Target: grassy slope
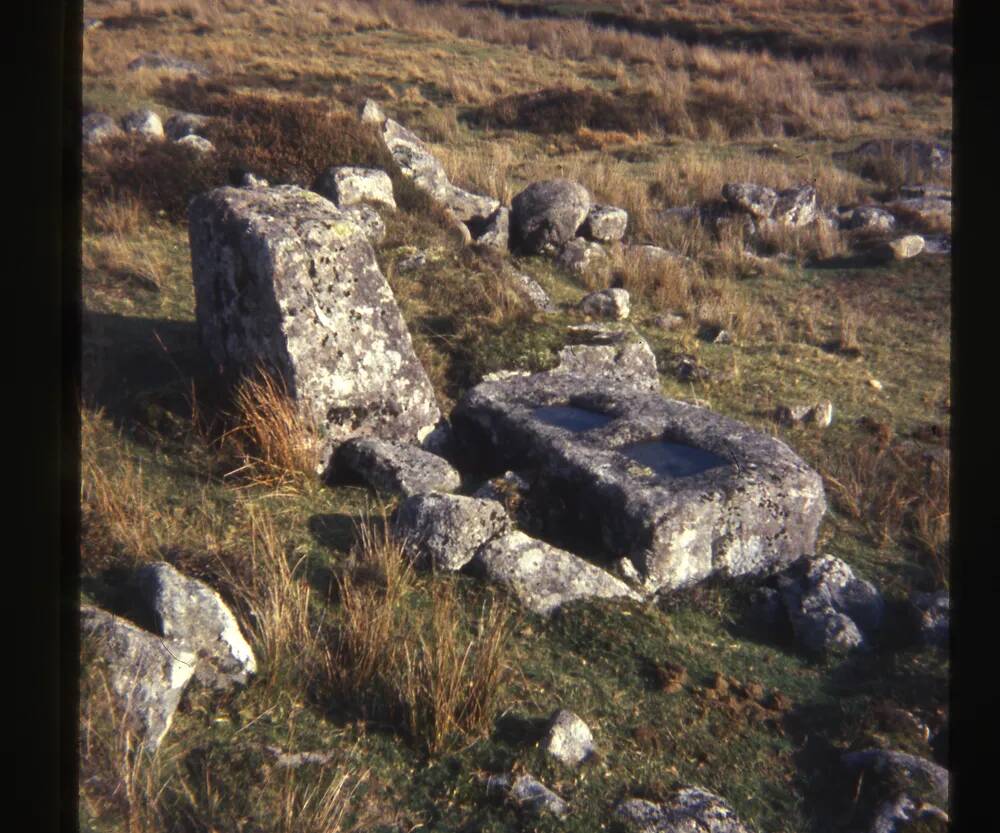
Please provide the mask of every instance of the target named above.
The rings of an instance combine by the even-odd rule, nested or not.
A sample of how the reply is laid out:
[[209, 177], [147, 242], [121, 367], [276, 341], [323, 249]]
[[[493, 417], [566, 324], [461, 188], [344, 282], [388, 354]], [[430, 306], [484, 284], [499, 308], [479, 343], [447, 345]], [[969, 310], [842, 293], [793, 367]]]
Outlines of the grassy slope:
[[[918, 731], [885, 718], [885, 702], [907, 708], [933, 724], [945, 706], [947, 662], [931, 651], [904, 650], [827, 664], [800, 654], [784, 637], [756, 633], [746, 622], [747, 590], [713, 585], [646, 607], [579, 605], [548, 624], [522, 613], [509, 650], [513, 674], [493, 734], [430, 761], [399, 733], [275, 664], [239, 697], [220, 704], [204, 692], [191, 691], [152, 770], [133, 773], [136, 789], [113, 797], [99, 782], [83, 789], [80, 808], [96, 829], [125, 829], [149, 809], [148, 829], [309, 829], [322, 791], [342, 773], [368, 776], [348, 803], [372, 829], [592, 830], [607, 823], [610, 805], [621, 796], [664, 796], [673, 784], [698, 784], [723, 794], [751, 826], [766, 831], [836, 830], [853, 786], [831, 781], [831, 750], [872, 742], [930, 754]], [[124, 63], [149, 48], [214, 64], [231, 89], [313, 97], [346, 109], [364, 94], [379, 98], [406, 123], [432, 137], [459, 180], [514, 191], [533, 178], [571, 172], [611, 202], [636, 182], [664, 181], [664, 205], [713, 196], [734, 169], [791, 181], [819, 176], [834, 201], [858, 199], [878, 187], [832, 167], [826, 154], [857, 136], [945, 133], [951, 101], [931, 92], [869, 92], [903, 98], [907, 108], [874, 121], [845, 121], [839, 143], [778, 138], [784, 156], [762, 168], [754, 140], [681, 136], [612, 138], [603, 150], [580, 149], [579, 138], [478, 129], [461, 117], [494, 97], [548, 86], [641, 83], [650, 65], [626, 62], [595, 73], [605, 59], [574, 60], [549, 49], [460, 37], [416, 13], [389, 29], [336, 21], [320, 5], [276, 6], [254, 11], [190, 3], [190, 14], [132, 17], [126, 4], [88, 4], [88, 13], [125, 21], [85, 35], [84, 104], [116, 115], [139, 105], [167, 113], [157, 72], [125, 73]], [[250, 509], [275, 518], [298, 579], [313, 586], [312, 611], [338, 613], [328, 586], [353, 542], [353, 523], [382, 504], [359, 487], [321, 488], [301, 479], [270, 489], [225, 474], [240, 463], [210, 442], [192, 414], [230, 408], [197, 345], [185, 227], [140, 206], [118, 205], [122, 218], [90, 196], [84, 204], [85, 569], [100, 579], [85, 586], [99, 597], [106, 570], [163, 554], [225, 588], [223, 565], [247, 557]], [[707, 345], [696, 337], [698, 305], [685, 309], [694, 319], [669, 334], [651, 326], [652, 305], [638, 298], [633, 318], [660, 358], [664, 395], [702, 403], [780, 435], [808, 461], [846, 485], [845, 499], [828, 483], [833, 505], [821, 532], [823, 550], [842, 557], [895, 598], [939, 584], [941, 567], [915, 540], [902, 510], [876, 498], [917, 471], [920, 453], [895, 445], [878, 458], [871, 431], [856, 421], [867, 416], [903, 439], [929, 422], [948, 427], [948, 259], [927, 257], [885, 268], [752, 267], [730, 263], [713, 250], [705, 254], [738, 314], [759, 319], [730, 346]], [[379, 254], [444, 405], [489, 369], [546, 366], [578, 315], [569, 309], [549, 320], [527, 314], [437, 227], [405, 214], [395, 220]], [[514, 768], [532, 772], [574, 804], [567, 822], [532, 821], [486, 797], [479, 775]], [[601, 758], [574, 773], [547, 762], [535, 746], [539, 721], [558, 707], [574, 709], [595, 729]], [[825, 432], [778, 428], [768, 416], [777, 403], [832, 399], [835, 424]], [[575, 301], [587, 289], [538, 258], [518, 263], [563, 303]], [[286, 773], [276, 769], [265, 752], [270, 743], [288, 750], [333, 749], [331, 763]], [[672, 378], [671, 359], [691, 352], [719, 378], [693, 387]], [[414, 603], [427, 598], [432, 582], [455, 581], [472, 617], [484, 590], [467, 578], [426, 577], [419, 580]], [[409, 245], [432, 252], [425, 278], [394, 270]], [[667, 662], [685, 667], [688, 679], [677, 692], [662, 691], [655, 670]], [[748, 696], [719, 694], [712, 687], [716, 672], [763, 689]], [[94, 700], [84, 696], [85, 725], [107, 741]], [[847, 328], [856, 329], [859, 357], [831, 349]], [[84, 755], [85, 772], [122, 772], [98, 762], [98, 740]], [[485, 60], [501, 70], [494, 82], [480, 68]], [[864, 507], [856, 519], [847, 505], [852, 494]]]

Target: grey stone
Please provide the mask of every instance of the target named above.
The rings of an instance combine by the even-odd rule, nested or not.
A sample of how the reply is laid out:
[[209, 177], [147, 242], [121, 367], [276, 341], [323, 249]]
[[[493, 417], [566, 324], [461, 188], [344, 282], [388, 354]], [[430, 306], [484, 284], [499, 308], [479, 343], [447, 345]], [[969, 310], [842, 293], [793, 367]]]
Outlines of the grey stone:
[[852, 210], [848, 215], [844, 225], [848, 230], [858, 230], [868, 232], [881, 232], [885, 233], [893, 231], [896, 226], [896, 219], [888, 210], [874, 206], [861, 206]]
[[513, 531], [489, 541], [477, 551], [473, 563], [482, 569], [488, 579], [504, 586], [528, 609], [540, 615], [550, 615], [568, 602], [592, 598], [609, 599], [621, 598], [640, 600], [640, 596], [613, 575], [568, 552], [531, 537], [519, 531]]
[[611, 242], [620, 240], [625, 236], [628, 220], [628, 213], [623, 209], [606, 205], [592, 205], [580, 230], [580, 234], [588, 239], [600, 242]]
[[950, 776], [947, 769], [925, 758], [902, 752], [877, 748], [844, 753], [841, 759], [845, 767], [851, 770], [861, 770], [869, 771], [881, 777], [890, 776], [899, 777], [911, 782], [915, 789], [926, 789], [934, 799], [947, 805], [950, 800]]
[[156, 636], [127, 621], [97, 608], [86, 606], [80, 612], [81, 633], [107, 663], [109, 674], [108, 682], [130, 727], [139, 734], [146, 749], [153, 751], [158, 747], [170, 726], [185, 687], [194, 673], [197, 659], [194, 653], [183, 646]]
[[488, 216], [481, 226], [471, 230], [473, 238], [477, 244], [503, 252], [507, 252], [509, 245], [509, 227], [510, 209], [504, 206], [500, 206], [493, 213]]
[[382, 109], [377, 103], [370, 99], [366, 99], [359, 108], [359, 118], [362, 123], [376, 124], [380, 129], [384, 124], [386, 120], [386, 115]]
[[608, 272], [610, 265], [606, 252], [600, 244], [579, 238], [574, 238], [562, 246], [556, 258], [557, 264], [579, 277], [590, 276], [594, 277]]
[[413, 349], [411, 338], [362, 228], [325, 198], [294, 186], [250, 189], [221, 188], [195, 198], [188, 211], [197, 318], [203, 344], [217, 365], [243, 370], [262, 362], [282, 375], [293, 398], [300, 402], [305, 415], [319, 426], [323, 440], [319, 465], [324, 464], [335, 446], [353, 436], [368, 436], [419, 442], [440, 419], [432, 387]]
[[372, 246], [376, 246], [384, 241], [387, 231], [386, 225], [378, 211], [369, 205], [361, 204], [347, 207], [341, 209], [344, 216], [356, 223], [361, 229]]
[[778, 200], [778, 196], [774, 189], [751, 183], [726, 183], [722, 189], [722, 196], [733, 209], [744, 212], [758, 218], [769, 218], [773, 216]]
[[872, 638], [881, 627], [885, 607], [881, 594], [871, 583], [856, 578], [849, 565], [834, 557], [826, 555], [812, 558], [805, 557], [789, 567], [776, 581], [797, 640], [808, 649], [819, 652], [840, 653], [869, 646]]
[[527, 275], [513, 270], [509, 270], [505, 272], [517, 292], [522, 296], [533, 306], [541, 312], [556, 312], [557, 308], [547, 293], [534, 279]]
[[783, 190], [778, 193], [774, 213], [774, 218], [779, 224], [794, 227], [802, 227], [811, 223], [817, 218], [817, 210], [816, 189], [811, 186], [800, 187]]
[[630, 313], [630, 299], [628, 291], [622, 288], [610, 288], [586, 294], [579, 304], [581, 311], [588, 315], [621, 320], [627, 319]]
[[924, 250], [925, 240], [919, 235], [908, 235], [887, 243], [879, 249], [883, 259], [896, 261], [909, 259], [918, 255]]
[[169, 563], [158, 562], [139, 568], [131, 579], [138, 597], [153, 618], [155, 633], [187, 648], [198, 657], [195, 676], [203, 685], [223, 689], [246, 684], [257, 668], [253, 651], [245, 639], [233, 614], [216, 591], [202, 582], [181, 573]]
[[336, 452], [336, 466], [354, 472], [373, 488], [385, 494], [400, 494], [407, 496], [434, 491], [450, 492], [459, 488], [461, 481], [459, 473], [443, 458], [424, 450], [418, 446], [401, 442], [369, 438], [352, 438], [342, 444]]
[[943, 648], [948, 648], [950, 629], [950, 597], [947, 591], [942, 590], [935, 593], [914, 593], [910, 599], [911, 614], [921, 640], [925, 644]]
[[164, 130], [167, 137], [173, 141], [177, 141], [189, 135], [200, 135], [209, 122], [209, 117], [197, 114], [182, 112], [171, 115], [164, 123]]
[[177, 144], [191, 148], [201, 154], [210, 153], [215, 152], [215, 146], [208, 140], [203, 137], [194, 134], [190, 134], [177, 140]]
[[159, 53], [147, 53], [133, 60], [127, 66], [128, 71], [136, 71], [142, 69], [146, 69], [181, 72], [202, 77], [209, 75], [208, 71], [203, 65], [184, 59]]
[[518, 244], [528, 253], [551, 253], [575, 237], [577, 230], [587, 217], [591, 204], [591, 196], [581, 184], [565, 179], [537, 181], [528, 186], [514, 197], [511, 204], [512, 233]]
[[581, 718], [572, 712], [565, 710], [559, 710], [552, 717], [543, 745], [543, 749], [563, 764], [570, 766], [578, 765], [593, 755], [595, 748], [591, 730]]
[[82, 140], [84, 144], [97, 144], [109, 138], [125, 135], [124, 133], [115, 121], [108, 115], [101, 113], [90, 113], [82, 119]]
[[717, 573], [735, 576], [776, 571], [803, 553], [813, 553], [818, 526], [826, 507], [821, 478], [780, 441], [711, 411], [601, 379], [553, 371], [482, 383], [468, 392], [451, 416], [458, 445], [485, 467], [494, 470], [538, 470], [540, 495], [558, 495], [566, 508], [554, 522], [553, 535], [565, 526], [580, 532], [608, 557], [628, 554], [652, 589], [683, 587]]
[[479, 548], [488, 541], [510, 530], [511, 524], [503, 506], [495, 500], [432, 492], [410, 496], [399, 505], [394, 521], [396, 532], [411, 543], [418, 563], [431, 565], [438, 569], [453, 571], [459, 570], [472, 560]]
[[334, 752], [324, 752], [316, 751], [293, 753], [289, 753], [276, 746], [266, 746], [266, 750], [274, 757], [274, 763], [279, 769], [296, 768], [306, 765], [326, 765], [334, 756]]
[[638, 833], [750, 833], [749, 829], [740, 821], [731, 807], [725, 800], [701, 788], [695, 787], [679, 790], [670, 801], [660, 804], [640, 799], [629, 799], [621, 801], [617, 806], [614, 814], [617, 819], [625, 824], [628, 830]]
[[569, 811], [569, 805], [559, 796], [536, 779], [528, 774], [524, 774], [517, 777], [511, 786], [510, 797], [521, 809], [525, 809], [536, 815], [548, 813], [560, 818], [566, 816]]
[[655, 355], [645, 340], [634, 335], [613, 344], [592, 344], [570, 345], [561, 349], [558, 356], [560, 363], [553, 372], [585, 376], [593, 383], [601, 379], [628, 385], [637, 390], [648, 392], [659, 392], [660, 384]]
[[392, 181], [386, 172], [379, 169], [345, 166], [337, 166], [326, 169], [318, 178], [311, 189], [329, 199], [339, 207], [344, 208], [366, 202], [382, 205], [394, 211], [397, 207], [394, 199]]
[[162, 121], [156, 113], [148, 109], [130, 111], [122, 119], [121, 124], [123, 129], [126, 133], [137, 134], [152, 139], [161, 139], [165, 137]]
[[450, 425], [446, 419], [442, 418], [433, 429], [430, 433], [425, 436], [420, 445], [422, 449], [436, 455], [448, 458], [453, 442], [452, 433]]

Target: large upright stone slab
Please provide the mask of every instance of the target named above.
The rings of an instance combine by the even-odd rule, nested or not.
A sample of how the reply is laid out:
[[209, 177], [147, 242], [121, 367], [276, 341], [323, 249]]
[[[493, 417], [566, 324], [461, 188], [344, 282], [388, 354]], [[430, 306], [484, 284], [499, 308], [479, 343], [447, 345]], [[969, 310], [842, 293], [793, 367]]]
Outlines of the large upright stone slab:
[[413, 350], [412, 340], [363, 230], [351, 216], [320, 195], [292, 186], [252, 189], [220, 188], [197, 197], [189, 208], [189, 226], [198, 323], [204, 345], [217, 364], [239, 370], [262, 362], [282, 373], [289, 390], [319, 426], [324, 438], [319, 466], [326, 462], [334, 446], [351, 437], [362, 435], [419, 442], [441, 418], [429, 380]]
[[612, 559], [627, 553], [643, 577], [645, 591], [686, 586], [717, 573], [732, 575], [774, 572], [801, 555], [814, 552], [818, 525], [826, 507], [821, 478], [780, 441], [706, 409], [583, 375], [550, 372], [483, 382], [468, 393], [451, 416], [456, 439], [465, 456], [491, 472], [534, 470], [544, 506], [539, 506], [551, 537], [591, 548], [591, 555]]

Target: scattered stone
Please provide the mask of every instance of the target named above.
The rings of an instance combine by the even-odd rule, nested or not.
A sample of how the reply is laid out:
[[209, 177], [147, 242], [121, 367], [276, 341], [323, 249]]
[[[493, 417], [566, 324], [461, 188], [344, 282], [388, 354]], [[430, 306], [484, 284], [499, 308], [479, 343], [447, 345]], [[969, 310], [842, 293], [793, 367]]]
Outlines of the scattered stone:
[[594, 754], [595, 750], [592, 733], [586, 723], [574, 713], [566, 710], [559, 710], [552, 718], [543, 746], [544, 750], [563, 764], [569, 766], [578, 765]]
[[916, 256], [924, 250], [925, 244], [923, 237], [916, 235], [909, 235], [887, 243], [882, 251], [884, 258], [888, 260], [905, 260]]
[[259, 177], [250, 172], [244, 172], [241, 179], [240, 187], [247, 188], [266, 188], [270, 187], [269, 181], [263, 177]]
[[129, 112], [122, 119], [122, 128], [127, 133], [138, 134], [151, 139], [161, 139], [165, 137], [164, 128], [159, 116], [151, 110], [144, 109]]
[[873, 585], [856, 577], [850, 567], [839, 559], [826, 555], [813, 558], [803, 557], [777, 577], [777, 584], [797, 640], [808, 649], [819, 652], [840, 653], [867, 647], [881, 626], [885, 606], [881, 594]]
[[94, 607], [84, 606], [81, 610], [81, 631], [85, 639], [92, 640], [99, 655], [107, 662], [109, 673], [108, 681], [131, 727], [140, 735], [147, 750], [155, 752], [169, 728], [185, 687], [194, 674], [197, 658], [193, 652], [179, 645], [171, 644], [123, 619]]
[[370, 205], [358, 204], [341, 209], [343, 215], [357, 224], [373, 247], [378, 245], [384, 241], [387, 231], [386, 225], [379, 212]]
[[177, 140], [177, 144], [189, 147], [202, 154], [215, 152], [215, 146], [208, 140], [200, 136], [194, 134], [190, 134]]
[[128, 71], [136, 71], [142, 69], [162, 70], [187, 73], [202, 77], [208, 76], [209, 72], [204, 66], [188, 60], [157, 53], [149, 53], [136, 58], [127, 65]]
[[942, 590], [935, 593], [915, 593], [910, 599], [911, 615], [921, 640], [924, 644], [946, 649], [948, 647], [950, 631], [950, 597], [947, 591]]
[[108, 115], [101, 113], [90, 113], [82, 119], [82, 139], [84, 144], [95, 144], [110, 138], [124, 135], [124, 133], [115, 121]]
[[470, 225], [470, 231], [474, 240], [477, 244], [506, 253], [509, 246], [509, 233], [510, 209], [504, 206], [499, 206], [480, 226]]
[[359, 110], [359, 118], [362, 123], [369, 123], [374, 124], [381, 128], [384, 124], [386, 120], [386, 115], [382, 109], [377, 103], [370, 99], [366, 99], [361, 106]]
[[630, 311], [630, 299], [628, 291], [622, 288], [610, 288], [587, 294], [580, 302], [579, 306], [582, 312], [587, 315], [618, 320], [623, 320], [628, 318]]
[[451, 415], [458, 448], [489, 470], [532, 470], [538, 474], [535, 491], [550, 510], [557, 495], [546, 537], [558, 539], [568, 529], [606, 558], [630, 556], [651, 589], [685, 587], [718, 572], [732, 576], [773, 571], [815, 547], [817, 529], [826, 505], [821, 479], [781, 441], [711, 411], [609, 381], [556, 371], [482, 383], [468, 392]]
[[432, 492], [410, 496], [399, 506], [394, 521], [397, 532], [412, 543], [419, 562], [439, 569], [453, 571], [459, 570], [472, 560], [479, 548], [488, 541], [510, 530], [511, 524], [502, 504], [495, 500]]
[[184, 575], [167, 562], [159, 562], [139, 568], [133, 578], [133, 583], [138, 597], [151, 614], [156, 634], [185, 647], [199, 657], [193, 674], [203, 685], [225, 690], [235, 685], [245, 685], [257, 669], [255, 656], [242, 634], [235, 617], [216, 591], [202, 582]]
[[336, 468], [352, 472], [360, 477], [374, 489], [385, 494], [401, 494], [407, 497], [421, 493], [434, 491], [451, 492], [459, 488], [461, 484], [460, 474], [445, 460], [417, 446], [402, 442], [368, 438], [353, 438], [342, 444], [336, 452]]
[[844, 227], [851, 230], [873, 233], [887, 233], [893, 231], [896, 226], [896, 219], [888, 210], [874, 206], [860, 206], [847, 213], [844, 223]]
[[575, 238], [562, 246], [556, 259], [558, 265], [578, 276], [595, 276], [608, 271], [610, 265], [607, 254], [600, 244], [579, 238]]
[[883, 384], [878, 380], [873, 378], [869, 378], [867, 382], [868, 385], [874, 389], [881, 391], [883, 388]]
[[565, 179], [556, 179], [532, 183], [513, 198], [511, 206], [512, 231], [515, 239], [527, 253], [552, 253], [574, 238], [578, 229], [587, 217], [591, 204], [591, 196], [581, 184]]
[[568, 602], [592, 598], [611, 599], [615, 598], [642, 599], [637, 593], [609, 573], [570, 553], [533, 538], [519, 531], [513, 531], [488, 542], [477, 552], [473, 563], [480, 567], [488, 578], [503, 585], [528, 609], [540, 615], [551, 615]]
[[817, 218], [817, 204], [815, 187], [809, 186], [804, 186], [780, 191], [777, 196], [774, 218], [779, 224], [795, 227], [802, 227], [811, 223]]
[[334, 753], [317, 751], [294, 753], [288, 753], [275, 746], [266, 746], [265, 748], [275, 759], [274, 764], [279, 768], [298, 768], [305, 765], [325, 765], [334, 757]]
[[803, 405], [791, 406], [781, 405], [776, 408], [775, 418], [778, 422], [789, 426], [802, 423], [809, 424], [814, 424], [818, 427], [823, 428], [828, 427], [832, 421], [833, 406], [831, 401], [823, 401], [810, 405]]
[[613, 242], [623, 239], [628, 224], [628, 214], [624, 209], [605, 205], [592, 205], [579, 233], [588, 239], [600, 242]]
[[629, 830], [638, 833], [750, 833], [749, 829], [739, 820], [727, 802], [708, 791], [696, 787], [679, 790], [668, 803], [659, 804], [640, 799], [622, 800], [615, 809], [615, 817], [625, 824]]
[[373, 203], [385, 206], [391, 210], [396, 211], [392, 182], [387, 173], [379, 169], [345, 166], [330, 167], [318, 177], [313, 186], [313, 190], [329, 199], [341, 208], [366, 203]]
[[166, 136], [173, 141], [177, 141], [189, 135], [199, 135], [209, 121], [209, 117], [197, 114], [181, 112], [172, 115], [163, 123]]
[[643, 392], [659, 392], [660, 384], [655, 355], [645, 340], [638, 336], [633, 336], [613, 344], [595, 344], [573, 345], [562, 348], [559, 353], [560, 364], [552, 372], [588, 376], [593, 383], [603, 378], [612, 383], [622, 384]]
[[750, 183], [726, 183], [722, 189], [722, 196], [734, 210], [741, 211], [757, 218], [769, 218], [773, 216], [778, 200], [778, 195], [772, 188]]
[[430, 383], [414, 352], [409, 332], [362, 228], [325, 198], [294, 186], [255, 189], [221, 188], [195, 198], [188, 209], [197, 320], [203, 343], [216, 365], [242, 371], [263, 362], [284, 377], [291, 393], [322, 432], [320, 467], [327, 462], [334, 447], [352, 436], [369, 436], [417, 442], [441, 419]]
[[865, 750], [844, 753], [841, 759], [845, 767], [851, 770], [862, 769], [883, 777], [892, 776], [914, 782], [930, 791], [934, 799], [947, 805], [950, 800], [950, 776], [947, 769], [927, 759], [898, 751], [873, 748]]
[[513, 270], [505, 272], [510, 279], [515, 289], [531, 303], [538, 310], [544, 312], [556, 312], [557, 308], [543, 288], [530, 276]]
[[520, 808], [537, 816], [547, 812], [560, 819], [569, 813], [569, 806], [564, 800], [533, 777], [527, 774], [522, 774], [515, 779], [510, 775], [490, 776], [486, 782], [487, 793], [505, 795]]

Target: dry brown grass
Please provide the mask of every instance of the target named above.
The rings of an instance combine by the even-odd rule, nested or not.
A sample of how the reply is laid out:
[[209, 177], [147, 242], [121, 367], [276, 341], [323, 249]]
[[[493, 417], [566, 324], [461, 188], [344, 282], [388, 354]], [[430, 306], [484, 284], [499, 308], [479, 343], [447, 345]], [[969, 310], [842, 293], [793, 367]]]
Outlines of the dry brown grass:
[[234, 398], [236, 426], [227, 433], [224, 441], [241, 464], [226, 476], [238, 476], [247, 484], [272, 488], [301, 486], [316, 478], [321, 443], [318, 430], [300, 406], [289, 394], [283, 379], [266, 367], [258, 366], [241, 380], [235, 391]]
[[471, 636], [463, 615], [463, 607], [450, 584], [433, 583], [422, 601], [407, 557], [405, 543], [394, 537], [386, 522], [379, 530], [367, 522], [361, 527], [351, 566], [338, 580], [341, 615], [340, 629], [330, 651], [327, 668], [332, 680], [347, 700], [363, 703], [375, 713], [399, 724], [428, 754], [435, 755], [479, 736], [489, 728], [498, 707], [507, 670], [506, 655], [511, 628], [508, 610], [495, 601], [485, 606]]

